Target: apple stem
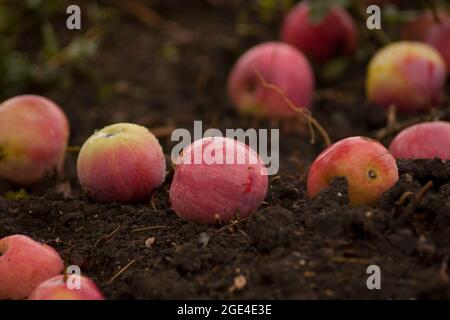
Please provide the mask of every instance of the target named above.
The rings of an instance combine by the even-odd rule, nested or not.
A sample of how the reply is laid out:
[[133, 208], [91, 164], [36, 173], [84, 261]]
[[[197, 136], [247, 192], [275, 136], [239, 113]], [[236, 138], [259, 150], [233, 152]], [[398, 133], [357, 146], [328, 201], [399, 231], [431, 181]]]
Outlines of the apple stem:
[[239, 218], [237, 219], [231, 220], [230, 223], [223, 227], [219, 229], [210, 235], [210, 237], [214, 236], [227, 230], [242, 223], [246, 221], [251, 217], [249, 215], [248, 217], [240, 219]]
[[327, 132], [323, 127], [311, 114], [307, 109], [303, 108], [296, 107], [294, 104], [279, 87], [273, 84], [268, 83], [263, 77], [259, 71], [255, 69], [255, 72], [260, 81], [263, 86], [276, 92], [280, 95], [291, 109], [301, 116], [305, 118], [308, 124], [309, 129], [311, 136], [311, 143], [313, 144], [315, 141], [315, 133], [314, 128], [318, 130], [322, 137], [324, 141], [326, 146], [329, 146], [331, 144], [331, 140]]

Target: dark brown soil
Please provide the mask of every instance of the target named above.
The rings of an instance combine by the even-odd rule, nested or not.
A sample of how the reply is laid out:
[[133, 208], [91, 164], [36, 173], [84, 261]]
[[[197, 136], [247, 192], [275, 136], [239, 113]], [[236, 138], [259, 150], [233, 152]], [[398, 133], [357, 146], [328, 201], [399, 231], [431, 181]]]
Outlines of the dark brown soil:
[[[270, 189], [262, 208], [250, 219], [226, 226], [202, 226], [180, 220], [169, 207], [168, 192], [173, 172], [149, 202], [136, 205], [98, 204], [88, 199], [78, 184], [75, 170], [76, 154], [68, 153], [65, 176], [42, 184], [29, 191], [29, 199], [9, 200], [0, 196], [0, 238], [13, 234], [25, 234], [54, 246], [61, 254], [67, 264], [75, 264], [96, 281], [108, 299], [257, 298], [293, 299], [312, 298], [450, 298], [448, 273], [450, 249], [450, 163], [437, 160], [400, 161], [401, 180], [381, 200], [376, 207], [349, 208], [345, 179], [337, 179], [331, 187], [311, 202], [306, 196], [305, 182], [308, 166], [322, 148], [320, 142], [310, 145], [309, 136], [285, 130], [283, 125], [281, 137], [281, 172], [275, 177], [271, 177]], [[94, 130], [118, 121], [136, 122], [151, 128], [171, 125], [191, 129], [196, 119], [211, 127], [226, 128], [268, 127], [267, 123], [239, 118], [226, 95], [226, 78], [231, 65], [238, 55], [252, 44], [276, 38], [276, 24], [263, 26], [256, 36], [239, 37], [236, 33], [237, 9], [233, 1], [211, 1], [214, 5], [203, 3], [181, 5], [179, 1], [154, 1], [160, 14], [190, 30], [194, 37], [180, 40], [171, 33], [145, 26], [132, 17], [125, 16], [109, 27], [99, 54], [90, 67], [102, 75], [101, 86], [81, 77], [68, 91], [42, 90], [36, 92], [54, 98], [66, 111], [72, 127], [71, 145], [80, 145]], [[317, 99], [313, 112], [329, 132], [334, 141], [352, 135], [371, 135], [386, 124], [385, 111], [366, 105], [364, 94], [364, 65], [347, 74], [347, 78], [332, 85], [333, 89], [346, 92], [346, 100], [328, 96]], [[382, 290], [368, 290], [366, 268], [373, 264], [380, 266], [382, 274]], [[168, 136], [159, 139], [168, 155], [173, 144]], [[233, 285], [237, 276], [245, 276], [246, 284], [241, 288]], [[3, 182], [0, 186], [1, 195], [12, 188]], [[152, 237], [155, 243], [146, 247], [146, 240]], [[405, 197], [405, 192], [413, 192], [415, 196]], [[115, 277], [126, 266], [125, 271]]]

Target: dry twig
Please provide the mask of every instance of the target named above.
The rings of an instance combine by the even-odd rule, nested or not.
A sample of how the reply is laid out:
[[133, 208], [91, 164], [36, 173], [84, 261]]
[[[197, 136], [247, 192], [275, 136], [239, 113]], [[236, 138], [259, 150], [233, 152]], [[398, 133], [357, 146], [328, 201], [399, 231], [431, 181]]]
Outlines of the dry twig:
[[324, 141], [326, 146], [328, 146], [331, 144], [331, 140], [328, 134], [324, 128], [320, 124], [311, 114], [307, 109], [301, 108], [296, 107], [294, 104], [279, 87], [273, 84], [268, 83], [263, 77], [259, 71], [255, 69], [255, 72], [260, 81], [263, 86], [276, 92], [280, 95], [290, 108], [306, 120], [310, 129], [311, 137], [311, 143], [315, 143], [315, 135], [314, 128], [318, 130], [322, 137]]
[[147, 26], [154, 29], [160, 30], [168, 35], [173, 38], [181, 42], [189, 42], [194, 38], [195, 34], [187, 29], [187, 28], [174, 21], [169, 20], [162, 17], [159, 14], [149, 7], [146, 4], [136, 0], [130, 0], [124, 1], [118, 0], [114, 0], [113, 2], [115, 6], [119, 8], [124, 12], [134, 17], [141, 22]]
[[120, 223], [111, 233], [97, 240], [94, 245], [97, 246], [100, 242], [105, 241], [105, 242], [109, 240], [118, 232], [121, 227]]
[[127, 265], [122, 268], [111, 277], [105, 284], [108, 285], [112, 284], [114, 281], [116, 279], [133, 265], [136, 261], [136, 259], [132, 259]]
[[69, 153], [79, 153], [81, 148], [80, 146], [67, 146], [66, 148], [66, 152]]
[[[407, 206], [403, 212], [400, 217], [399, 223], [403, 222], [407, 219], [413, 214], [415, 209], [428, 191], [433, 187], [433, 183], [432, 181], [428, 181], [415, 195], [414, 200]], [[401, 199], [406, 197], [408, 196], [404, 196], [406, 193], [402, 195]]]
[[410, 126], [426, 121], [434, 121], [439, 120], [444, 118], [450, 114], [450, 110], [448, 109], [439, 110], [435, 109], [430, 112], [427, 116], [420, 116], [408, 119], [402, 122], [396, 122], [391, 125], [388, 124], [386, 127], [379, 130], [375, 133], [375, 138], [378, 140], [383, 140], [388, 137], [396, 134], [402, 130]]
[[131, 233], [141, 232], [146, 231], [150, 231], [160, 229], [169, 228], [169, 226], [166, 226], [163, 225], [159, 226], [153, 226], [140, 228], [132, 230]]

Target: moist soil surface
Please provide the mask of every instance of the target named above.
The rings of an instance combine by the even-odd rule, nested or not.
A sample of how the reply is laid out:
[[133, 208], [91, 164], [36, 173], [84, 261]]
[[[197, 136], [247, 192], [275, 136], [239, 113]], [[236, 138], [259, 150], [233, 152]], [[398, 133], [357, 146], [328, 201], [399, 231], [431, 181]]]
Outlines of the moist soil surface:
[[[239, 117], [226, 95], [226, 79], [233, 62], [245, 49], [259, 42], [276, 39], [277, 23], [261, 26], [256, 35], [243, 37], [236, 34], [237, 7], [230, 1], [183, 5], [176, 1], [155, 2], [157, 11], [170, 22], [160, 29], [144, 24], [133, 16], [123, 16], [119, 22], [108, 25], [99, 53], [91, 63], [91, 68], [101, 74], [102, 87], [79, 75], [69, 90], [37, 89], [35, 93], [46, 95], [58, 102], [67, 113], [71, 126], [70, 146], [79, 146], [97, 129], [114, 122], [134, 122], [156, 130], [166, 154], [169, 168], [166, 181], [147, 202], [135, 205], [99, 204], [89, 199], [79, 185], [76, 175], [76, 153], [68, 152], [63, 176], [50, 179], [28, 190], [28, 196], [21, 200], [12, 200], [0, 196], [0, 237], [16, 234], [25, 234], [55, 247], [68, 265], [77, 264], [84, 273], [96, 281], [107, 299], [173, 299], [196, 298], [229, 299], [402, 298], [450, 298], [450, 288], [448, 271], [450, 250], [450, 163], [437, 160], [398, 161], [401, 179], [374, 207], [349, 208], [346, 179], [339, 178], [313, 201], [307, 198], [305, 185], [308, 167], [324, 146], [318, 134], [313, 145], [307, 129], [298, 130], [291, 124], [260, 121]], [[173, 174], [169, 156], [174, 143], [170, 141], [170, 127], [193, 129], [193, 120], [202, 120], [204, 128], [280, 128], [280, 173], [270, 178], [270, 188], [262, 207], [251, 218], [220, 225], [199, 225], [181, 220], [170, 208], [168, 192]], [[366, 103], [364, 92], [364, 65], [353, 67], [339, 82], [325, 85], [318, 80], [317, 96], [312, 112], [329, 133], [333, 141], [353, 135], [373, 136], [386, 125], [386, 112]], [[381, 290], [368, 290], [366, 283], [369, 265], [378, 265], [381, 270]], [[15, 188], [2, 181], [0, 189], [2, 195]], [[388, 146], [392, 134], [381, 141]], [[448, 110], [448, 103], [440, 108]]]

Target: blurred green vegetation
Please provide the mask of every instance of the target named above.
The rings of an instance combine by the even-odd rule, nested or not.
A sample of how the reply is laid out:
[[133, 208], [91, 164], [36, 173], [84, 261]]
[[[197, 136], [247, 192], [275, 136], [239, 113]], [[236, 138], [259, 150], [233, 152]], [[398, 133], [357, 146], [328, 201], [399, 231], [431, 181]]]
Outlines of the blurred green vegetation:
[[278, 12], [284, 12], [295, 4], [296, 0], [257, 0], [257, 5], [259, 17], [262, 22], [266, 23], [271, 22], [275, 19]]
[[[22, 93], [46, 88], [65, 89], [69, 88], [77, 76], [86, 77], [99, 85], [103, 76], [90, 65], [97, 52], [105, 31], [106, 21], [110, 27], [111, 22], [120, 20], [120, 11], [96, 1], [76, 1], [82, 7], [82, 30], [70, 31], [66, 29], [66, 8], [74, 2], [67, 0], [0, 0], [0, 99]], [[450, 0], [420, 0], [408, 3], [406, 7], [400, 7], [394, 4], [383, 4], [382, 15], [383, 30], [379, 31], [365, 29], [366, 13], [366, 2], [362, 0], [310, 0], [311, 8], [311, 18], [318, 23], [324, 18], [331, 6], [338, 5], [344, 7], [353, 15], [360, 31], [360, 44], [354, 57], [339, 57], [324, 65], [316, 65], [318, 77], [325, 83], [336, 81], [345, 75], [355, 64], [364, 65], [377, 49], [391, 41], [399, 40], [398, 31], [401, 25], [414, 19], [426, 9], [434, 11], [443, 8], [450, 9]], [[286, 14], [299, 0], [251, 0], [238, 13], [236, 33], [241, 39], [252, 39], [249, 44], [262, 39], [277, 39], [281, 21]], [[176, 53], [171, 46], [164, 48], [166, 54], [176, 59]], [[100, 84], [99, 93], [107, 91]]]
[[29, 196], [25, 189], [22, 188], [17, 191], [9, 191], [4, 194], [4, 197], [8, 200], [25, 200], [29, 198]]
[[0, 95], [1, 99], [37, 88], [48, 87], [69, 88], [75, 76], [81, 74], [88, 77], [98, 77], [88, 64], [97, 52], [103, 31], [102, 23], [105, 19], [109, 19], [113, 13], [105, 9], [101, 9], [93, 2], [87, 2], [86, 6], [82, 8], [82, 29], [71, 31], [66, 30], [66, 9], [70, 2], [58, 0], [44, 0], [4, 1], [0, 0]]

